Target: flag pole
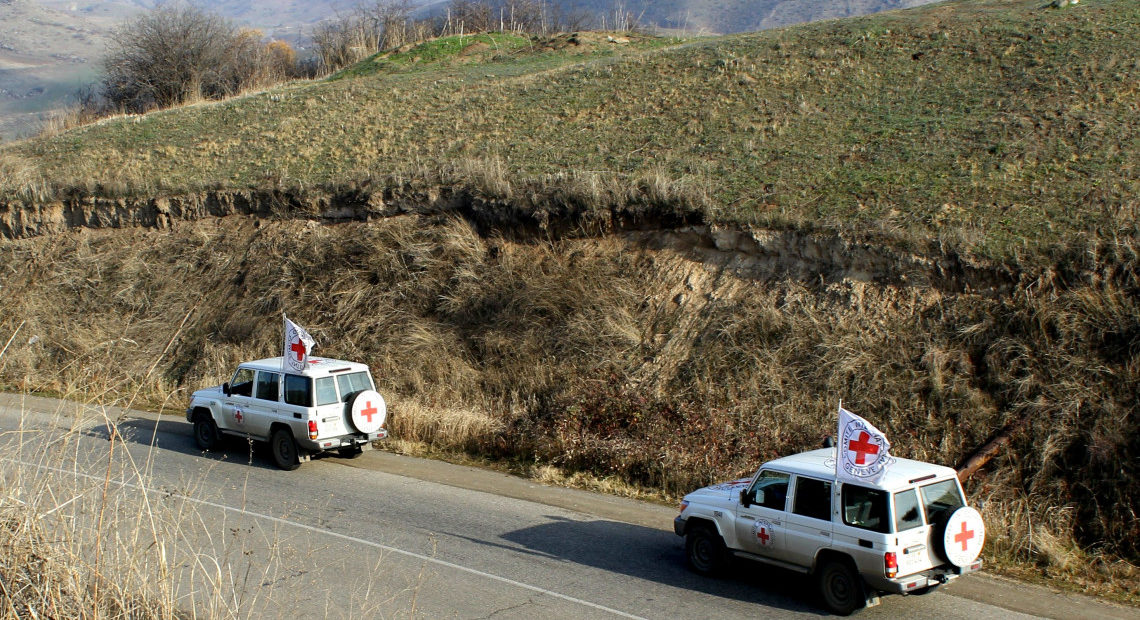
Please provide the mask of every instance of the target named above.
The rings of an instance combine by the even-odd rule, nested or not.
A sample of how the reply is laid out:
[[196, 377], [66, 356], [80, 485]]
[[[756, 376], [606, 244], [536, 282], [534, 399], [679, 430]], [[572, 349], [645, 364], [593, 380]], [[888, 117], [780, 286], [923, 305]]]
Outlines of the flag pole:
[[283, 323], [282, 344], [281, 369], [283, 373], [286, 371], [286, 348], [288, 344], [287, 340], [288, 334], [288, 319], [285, 311], [282, 312]]
[[839, 426], [842, 419], [842, 399], [840, 397], [837, 412], [837, 425], [836, 427], [837, 433], [835, 441], [832, 446], [833, 452], [833, 458], [835, 473], [835, 475], [838, 479], [840, 466], [839, 459], [840, 454], [839, 445], [840, 441], [842, 441], [842, 430]]

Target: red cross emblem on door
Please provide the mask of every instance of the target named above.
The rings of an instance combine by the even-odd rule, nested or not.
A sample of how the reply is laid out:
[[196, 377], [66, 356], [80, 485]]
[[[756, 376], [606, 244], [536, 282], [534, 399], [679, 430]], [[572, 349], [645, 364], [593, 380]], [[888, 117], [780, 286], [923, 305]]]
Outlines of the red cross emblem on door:
[[235, 421], [239, 424], [243, 423], [244, 416], [241, 410], [237, 409], [234, 414]]
[[879, 451], [879, 446], [873, 443], [869, 442], [870, 436], [866, 431], [861, 431], [857, 440], [849, 441], [849, 450], [856, 453], [855, 465], [865, 465], [867, 455], [877, 455]]
[[762, 545], [766, 546], [771, 537], [767, 532], [765, 527], [761, 527], [757, 533], [757, 537], [761, 542]]

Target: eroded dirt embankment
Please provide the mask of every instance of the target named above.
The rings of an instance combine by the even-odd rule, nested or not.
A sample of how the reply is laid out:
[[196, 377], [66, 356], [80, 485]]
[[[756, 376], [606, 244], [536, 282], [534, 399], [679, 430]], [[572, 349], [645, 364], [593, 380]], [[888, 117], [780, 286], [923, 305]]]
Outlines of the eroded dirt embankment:
[[[685, 212], [653, 219], [634, 209], [598, 211], [509, 207], [463, 193], [300, 202], [283, 195], [233, 192], [134, 202], [79, 199], [51, 206], [0, 206], [5, 239], [0, 242], [0, 337], [10, 345], [0, 361], [0, 382], [8, 387], [128, 398], [137, 393], [178, 410], [190, 390], [223, 380], [236, 362], [277, 352], [281, 311], [314, 333], [322, 355], [367, 361], [392, 403], [393, 435], [451, 450], [609, 477], [675, 494], [751, 470], [765, 458], [816, 446], [831, 431], [838, 399], [886, 431], [900, 455], [955, 465], [1006, 428], [1024, 429], [970, 483], [971, 494], [985, 500], [995, 556], [1037, 563], [1077, 580], [1090, 552], [1137, 558], [1139, 491], [1137, 387], [1140, 383], [1140, 308], [1134, 276], [1076, 278], [1064, 287], [961, 261], [949, 255], [920, 256], [833, 235], [710, 227]], [[1126, 564], [1104, 563], [1104, 570], [1133, 570]]]
[[954, 252], [923, 255], [897, 251], [884, 244], [854, 242], [837, 235], [788, 230], [776, 231], [704, 224], [696, 212], [680, 212], [664, 217], [654, 210], [626, 207], [604, 211], [569, 208], [522, 208], [510, 202], [484, 199], [467, 192], [435, 188], [419, 191], [402, 188], [381, 193], [347, 192], [332, 196], [299, 196], [295, 193], [275, 191], [218, 191], [145, 199], [79, 197], [46, 203], [0, 202], [0, 236], [13, 239], [55, 234], [79, 228], [117, 228], [140, 227], [166, 230], [180, 222], [237, 215], [302, 219], [322, 222], [365, 221], [409, 214], [427, 215], [460, 214], [484, 234], [499, 234], [523, 239], [622, 233], [649, 247], [670, 248], [719, 261], [730, 254], [732, 266], [741, 276], [758, 278], [787, 277], [804, 280], [877, 282], [890, 285], [931, 287], [951, 292], [969, 292], [991, 296], [1007, 294], [1028, 275], [1004, 266], [965, 260]]

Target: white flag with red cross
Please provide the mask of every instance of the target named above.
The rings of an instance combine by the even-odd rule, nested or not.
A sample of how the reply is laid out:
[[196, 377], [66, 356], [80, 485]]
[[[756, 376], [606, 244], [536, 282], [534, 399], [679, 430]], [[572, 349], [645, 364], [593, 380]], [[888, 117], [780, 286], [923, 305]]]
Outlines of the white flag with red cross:
[[863, 418], [839, 406], [838, 451], [836, 461], [836, 476], [842, 481], [876, 483], [895, 460], [889, 453], [890, 445], [884, 434]]
[[316, 344], [311, 335], [303, 328], [285, 317], [284, 322], [283, 370], [303, 371], [308, 363], [309, 354]]

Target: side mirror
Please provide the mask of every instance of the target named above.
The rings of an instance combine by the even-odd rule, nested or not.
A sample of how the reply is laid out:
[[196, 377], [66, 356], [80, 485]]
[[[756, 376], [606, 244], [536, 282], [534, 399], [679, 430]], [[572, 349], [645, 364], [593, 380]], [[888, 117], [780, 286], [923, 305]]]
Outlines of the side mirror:
[[225, 382], [222, 386], [222, 390], [223, 392], [227, 397], [232, 395], [231, 392], [231, 388], [229, 383]]
[[749, 507], [752, 503], [751, 498], [748, 492], [748, 488], [740, 490], [740, 505], [745, 508]]

